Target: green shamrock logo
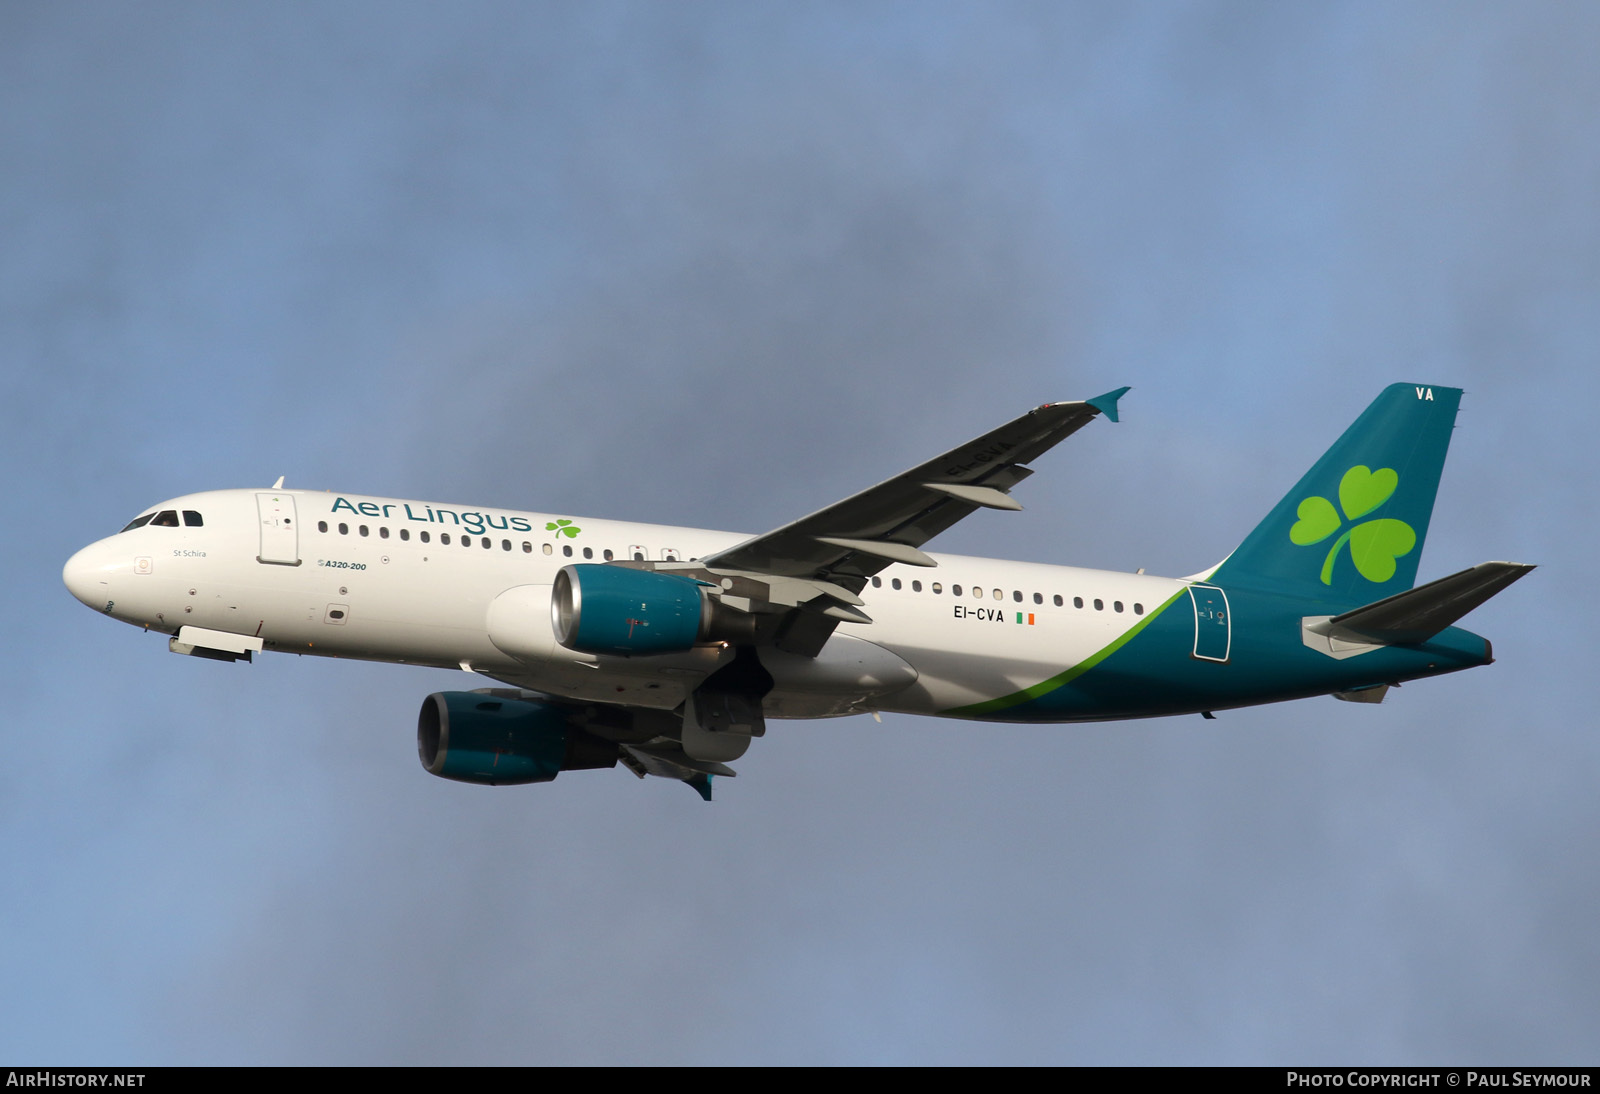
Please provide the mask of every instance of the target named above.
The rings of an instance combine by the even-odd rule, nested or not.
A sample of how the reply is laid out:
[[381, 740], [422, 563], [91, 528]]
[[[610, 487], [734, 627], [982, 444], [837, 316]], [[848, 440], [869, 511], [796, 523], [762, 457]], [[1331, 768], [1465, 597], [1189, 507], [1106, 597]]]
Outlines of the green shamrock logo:
[[[1397, 559], [1407, 554], [1416, 546], [1415, 531], [1403, 521], [1392, 518], [1380, 518], [1353, 525], [1336, 540], [1327, 554], [1321, 573], [1322, 583], [1331, 585], [1333, 567], [1339, 551], [1348, 540], [1352, 560], [1361, 576], [1374, 583], [1383, 583], [1394, 576]], [[1362, 464], [1347, 469], [1339, 485], [1339, 502], [1346, 520], [1354, 521], [1374, 511], [1393, 495], [1399, 484], [1398, 474], [1390, 467], [1373, 471]], [[1306, 546], [1322, 542], [1344, 524], [1332, 503], [1320, 495], [1303, 499], [1297, 509], [1298, 520], [1290, 530], [1289, 537], [1295, 545]]]
[[546, 531], [555, 531], [557, 538], [564, 536], [575, 538], [581, 529], [565, 518], [546, 523]]

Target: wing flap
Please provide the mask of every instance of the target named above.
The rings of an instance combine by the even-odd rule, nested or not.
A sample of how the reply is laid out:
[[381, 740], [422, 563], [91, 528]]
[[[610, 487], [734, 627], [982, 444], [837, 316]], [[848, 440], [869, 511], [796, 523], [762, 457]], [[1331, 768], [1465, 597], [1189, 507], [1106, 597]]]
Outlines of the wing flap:
[[689, 756], [675, 744], [623, 744], [622, 749], [648, 774], [687, 781], [695, 775], [704, 774], [732, 777], [737, 773], [721, 762], [697, 760]]

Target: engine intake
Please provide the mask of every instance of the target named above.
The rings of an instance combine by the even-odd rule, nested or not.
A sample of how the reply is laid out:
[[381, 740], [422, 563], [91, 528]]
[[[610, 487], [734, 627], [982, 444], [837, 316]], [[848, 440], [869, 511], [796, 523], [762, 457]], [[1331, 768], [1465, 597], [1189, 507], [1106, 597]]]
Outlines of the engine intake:
[[570, 564], [556, 574], [551, 602], [552, 624], [556, 638], [565, 647], [582, 652], [630, 655], [681, 652], [710, 639], [716, 604], [701, 582], [675, 575], [600, 564]]

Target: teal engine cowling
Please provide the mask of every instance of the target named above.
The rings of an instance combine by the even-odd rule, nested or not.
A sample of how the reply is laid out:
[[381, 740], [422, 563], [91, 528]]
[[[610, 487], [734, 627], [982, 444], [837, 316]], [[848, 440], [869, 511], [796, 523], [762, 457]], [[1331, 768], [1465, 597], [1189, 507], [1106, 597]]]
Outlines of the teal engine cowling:
[[617, 744], [570, 725], [568, 711], [557, 705], [533, 700], [511, 699], [478, 692], [439, 692], [425, 698], [418, 719], [418, 753], [423, 766], [432, 774], [459, 781], [491, 785], [508, 785], [552, 781], [560, 771], [614, 767], [620, 754]]
[[710, 638], [715, 605], [702, 582], [676, 575], [598, 564], [574, 564], [563, 567], [555, 578], [551, 603], [552, 623], [557, 641], [567, 648], [583, 652], [628, 655], [645, 655], [685, 651]]

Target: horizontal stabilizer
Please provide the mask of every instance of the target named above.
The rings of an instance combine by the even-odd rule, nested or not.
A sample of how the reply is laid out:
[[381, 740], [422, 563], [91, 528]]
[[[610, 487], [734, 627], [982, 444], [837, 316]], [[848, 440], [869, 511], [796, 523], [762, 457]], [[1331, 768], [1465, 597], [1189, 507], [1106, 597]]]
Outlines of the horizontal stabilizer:
[[1505, 562], [1487, 562], [1334, 617], [1328, 623], [1389, 643], [1411, 643], [1424, 641], [1446, 628], [1535, 568], [1531, 565]]

